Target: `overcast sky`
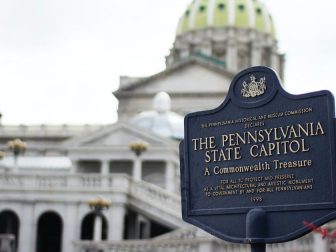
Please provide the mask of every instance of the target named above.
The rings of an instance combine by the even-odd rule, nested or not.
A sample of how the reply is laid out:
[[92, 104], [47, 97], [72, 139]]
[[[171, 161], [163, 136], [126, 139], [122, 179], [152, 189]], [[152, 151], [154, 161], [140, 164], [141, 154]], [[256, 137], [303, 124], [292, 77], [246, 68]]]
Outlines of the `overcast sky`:
[[[177, 22], [190, 0], [40, 0], [5, 0], [0, 2], [0, 111], [3, 115], [3, 124], [54, 124], [111, 123], [116, 120], [117, 101], [112, 97], [112, 91], [118, 89], [119, 75], [144, 76], [153, 74], [164, 69], [164, 59], [173, 43]], [[330, 0], [263, 0], [269, 8], [276, 23], [280, 51], [286, 54], [286, 71], [285, 84], [287, 91], [298, 94], [327, 88], [336, 95], [336, 79], [333, 74], [336, 70], [336, 33], [335, 2]]]

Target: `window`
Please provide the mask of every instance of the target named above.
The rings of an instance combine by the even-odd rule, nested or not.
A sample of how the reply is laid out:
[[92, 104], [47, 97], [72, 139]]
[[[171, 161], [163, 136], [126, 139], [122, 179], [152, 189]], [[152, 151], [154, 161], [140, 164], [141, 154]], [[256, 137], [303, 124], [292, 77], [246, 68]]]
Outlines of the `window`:
[[256, 11], [259, 16], [260, 14], [261, 16], [262, 12], [261, 8], [257, 8]]
[[218, 9], [220, 10], [224, 10], [225, 8], [225, 4], [221, 3], [218, 4]]
[[243, 4], [239, 4], [241, 5], [238, 5], [238, 7], [240, 11], [244, 11], [245, 10], [245, 6]]
[[206, 6], [202, 5], [199, 7], [199, 11], [202, 12], [204, 12], [206, 8]]

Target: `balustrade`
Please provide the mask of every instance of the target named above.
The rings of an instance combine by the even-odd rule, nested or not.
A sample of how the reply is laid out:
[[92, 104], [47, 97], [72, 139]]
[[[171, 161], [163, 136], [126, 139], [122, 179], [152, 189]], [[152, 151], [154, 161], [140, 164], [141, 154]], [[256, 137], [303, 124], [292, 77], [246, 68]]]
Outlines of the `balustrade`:
[[[206, 243], [212, 248], [212, 251], [229, 252], [250, 252], [250, 245], [228, 243], [215, 238], [194, 237], [189, 239], [169, 239], [171, 240], [164, 239], [142, 240], [120, 241], [116, 242], [102, 241], [103, 242], [78, 241], [74, 242], [75, 252], [128, 252], [146, 252], [150, 251], [161, 252], [202, 252], [202, 249]], [[310, 239], [309, 235], [300, 239], [285, 243], [267, 245], [267, 251], [272, 252], [312, 252], [312, 239]]]
[[195, 239], [197, 236], [198, 231], [199, 233], [199, 229], [194, 226], [189, 226], [186, 228], [181, 228], [173, 231], [166, 234], [164, 234], [154, 238], [156, 240], [186, 240]]
[[106, 189], [107, 188], [124, 186], [128, 187], [130, 178], [125, 175], [113, 175], [107, 176], [92, 174], [80, 174], [58, 175], [38, 175], [29, 173], [27, 174], [20, 173], [20, 174], [4, 173], [0, 175], [0, 189], [20, 189], [21, 187], [27, 189], [42, 190], [46, 188], [53, 188], [56, 192], [58, 188], [59, 189], [68, 189], [68, 190], [80, 188]]
[[[21, 174], [4, 173], [0, 175], [0, 190], [4, 193], [21, 190], [27, 191], [32, 190], [36, 193], [52, 189], [56, 193], [62, 193], [64, 190], [75, 191], [87, 189], [91, 192], [99, 193], [99, 191], [119, 192], [127, 194], [131, 197], [141, 201], [175, 217], [179, 216], [180, 212], [180, 197], [161, 188], [143, 181], [136, 181], [126, 175], [120, 174], [103, 175], [97, 174], [73, 174], [63, 175], [55, 174], [53, 175]], [[161, 252], [177, 251], [190, 252], [201, 252], [201, 248], [205, 243], [210, 244], [215, 251], [220, 251], [241, 252], [250, 251], [249, 246], [238, 244], [229, 244], [212, 237], [200, 237], [196, 229], [192, 227], [178, 230], [151, 240], [145, 240], [106, 242], [76, 241], [74, 244], [76, 252], [95, 252], [99, 251], [108, 252], [156, 251]], [[310, 234], [300, 239], [287, 243], [267, 245], [267, 251], [272, 252], [311, 252], [313, 247], [314, 240]], [[335, 247], [333, 243], [331, 247]]]
[[163, 189], [154, 185], [141, 181], [134, 181], [132, 182], [131, 191], [131, 195], [135, 197], [140, 198], [144, 201], [146, 201], [151, 204], [153, 204], [157, 203], [159, 207], [167, 208], [165, 207], [169, 206], [170, 209], [174, 209], [174, 212], [180, 213], [181, 203], [180, 197], [176, 194], [170, 193]]
[[134, 240], [132, 241], [110, 242], [102, 242], [96, 243], [84, 241], [77, 241], [74, 243], [75, 247], [75, 252], [116, 252], [114, 251], [123, 252], [146, 252], [150, 251], [161, 252], [168, 252], [172, 251], [177, 252], [200, 252], [198, 248], [200, 241], [189, 241], [185, 240], [175, 241], [166, 240], [162, 241], [148, 240]]
[[[66, 191], [68, 193], [88, 190], [88, 191], [96, 193], [111, 192], [124, 193], [146, 204], [153, 205], [166, 212], [176, 217], [180, 215], [180, 197], [161, 188], [143, 181], [136, 181], [127, 175], [121, 174], [112, 174], [108, 175], [94, 174], [70, 174], [66, 175], [52, 174], [38, 175], [30, 173], [25, 174], [21, 173], [16, 174], [10, 173], [0, 174], [0, 190], [9, 192], [14, 191], [23, 190], [27, 191], [31, 190], [35, 193], [53, 190], [54, 194], [58, 192], [61, 194]], [[168, 208], [165, 206], [171, 206]]]

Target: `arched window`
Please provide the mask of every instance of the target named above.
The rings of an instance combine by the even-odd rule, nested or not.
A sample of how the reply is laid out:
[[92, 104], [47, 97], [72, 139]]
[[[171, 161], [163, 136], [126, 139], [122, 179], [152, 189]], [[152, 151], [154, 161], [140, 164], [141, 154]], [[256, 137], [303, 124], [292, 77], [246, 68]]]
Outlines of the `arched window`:
[[223, 10], [225, 9], [225, 4], [221, 3], [218, 4], [218, 9], [222, 11]]
[[15, 245], [16, 249], [18, 247], [19, 235], [19, 228], [20, 222], [19, 224], [19, 219], [18, 215], [14, 212], [9, 210], [5, 210], [0, 213], [0, 234], [10, 234], [14, 235], [15, 239]]
[[61, 252], [62, 242], [63, 223], [61, 217], [57, 213], [49, 211], [44, 213], [39, 217], [37, 225], [37, 229], [36, 252]]
[[[84, 217], [81, 223], [81, 234], [80, 239], [83, 240], [93, 240], [94, 236], [94, 226], [96, 214], [95, 212], [91, 212]], [[102, 235], [101, 239], [103, 240], [107, 240], [108, 231], [108, 227], [106, 219], [103, 215], [101, 215], [102, 219], [102, 229], [101, 231]]]
[[201, 12], [204, 12], [206, 10], [206, 6], [205, 5], [201, 5], [199, 8], [200, 13]]

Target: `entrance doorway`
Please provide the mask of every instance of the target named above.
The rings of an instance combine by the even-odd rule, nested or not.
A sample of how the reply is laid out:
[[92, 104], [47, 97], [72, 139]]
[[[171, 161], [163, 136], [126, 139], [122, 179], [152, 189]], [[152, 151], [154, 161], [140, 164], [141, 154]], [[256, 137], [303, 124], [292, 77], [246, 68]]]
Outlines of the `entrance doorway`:
[[37, 233], [37, 243], [36, 247], [38, 252], [61, 252], [62, 237], [62, 233], [63, 225], [61, 217], [57, 213], [51, 212], [46, 212], [40, 216], [38, 220]]

